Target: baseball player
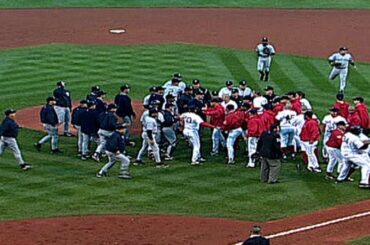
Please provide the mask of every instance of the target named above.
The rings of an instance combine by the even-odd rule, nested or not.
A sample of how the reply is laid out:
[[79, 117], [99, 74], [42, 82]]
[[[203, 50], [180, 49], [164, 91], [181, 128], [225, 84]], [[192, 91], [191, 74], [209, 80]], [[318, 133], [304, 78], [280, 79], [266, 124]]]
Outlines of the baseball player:
[[294, 142], [293, 142], [295, 134], [295, 129], [292, 123], [292, 119], [297, 116], [296, 112], [292, 110], [292, 107], [290, 103], [287, 103], [285, 106], [283, 111], [278, 112], [278, 113], [275, 118], [278, 122], [279, 120], [280, 126], [281, 146], [283, 154], [283, 159], [286, 160], [287, 158], [287, 154], [293, 152], [292, 154], [292, 158], [296, 157], [295, 156], [294, 149]]
[[222, 98], [222, 101], [221, 105], [225, 108], [223, 109], [226, 109], [228, 105], [232, 105], [236, 110], [238, 108], [238, 104], [233, 100], [232, 100], [230, 95], [225, 94]]
[[235, 164], [234, 145], [237, 139], [241, 136], [246, 140], [246, 136], [242, 128], [244, 126], [245, 119], [244, 112], [240, 111], [237, 111], [235, 107], [231, 104], [226, 106], [226, 114], [222, 129], [224, 131], [228, 131], [228, 136], [226, 141], [226, 145], [228, 153], [228, 164], [232, 164], [231, 165]]
[[91, 90], [90, 95], [89, 93], [86, 97], [87, 102], [88, 101], [96, 103], [94, 102], [96, 101], [98, 92], [101, 91], [100, 86], [96, 85], [91, 87]]
[[175, 99], [175, 101], [177, 100], [179, 96], [183, 93], [185, 88], [184, 88], [179, 85], [181, 81], [177, 78], [173, 78], [170, 84], [167, 84], [167, 83], [163, 86], [165, 90], [164, 93], [164, 95], [165, 99], [167, 95], [171, 94]]
[[23, 158], [16, 139], [18, 135], [19, 126], [16, 122], [15, 120], [16, 116], [16, 110], [12, 109], [9, 109], [5, 111], [5, 118], [2, 122], [0, 126], [0, 155], [2, 155], [7, 146], [12, 151], [15, 158], [19, 165], [22, 170], [26, 170], [31, 169], [31, 165], [23, 160]]
[[298, 91], [297, 94], [299, 100], [301, 104], [302, 112], [303, 110], [306, 111], [310, 111], [312, 110], [312, 106], [310, 102], [306, 98], [305, 93], [301, 91]]
[[34, 146], [38, 152], [39, 150], [40, 152], [42, 144], [46, 143], [47, 141], [51, 140], [51, 147], [52, 153], [56, 154], [61, 152], [58, 146], [58, 142], [59, 138], [58, 133], [58, 129], [59, 121], [55, 108], [56, 101], [54, 97], [49, 97], [46, 99], [47, 105], [43, 106], [40, 112], [40, 120], [48, 134], [36, 143], [35, 142]]
[[195, 78], [192, 82], [192, 87], [193, 91], [192, 94], [194, 95], [199, 91], [201, 91], [204, 95], [203, 100], [205, 104], [208, 104], [212, 98], [210, 91], [206, 88], [204, 88], [201, 84], [200, 80], [196, 79]]
[[329, 110], [330, 112], [330, 114], [325, 116], [322, 121], [322, 130], [324, 133], [323, 141], [323, 145], [322, 152], [323, 158], [327, 159], [328, 157], [327, 151], [326, 148], [326, 144], [329, 139], [332, 132], [336, 129], [336, 125], [337, 123], [342, 121], [346, 123], [347, 123], [346, 119], [341, 116], [338, 115], [339, 109], [338, 109], [334, 107]]
[[370, 142], [369, 140], [362, 140], [360, 136], [361, 132], [361, 127], [355, 126], [350, 128], [350, 131], [344, 134], [342, 143], [341, 148], [341, 152], [343, 156], [343, 166], [338, 177], [337, 178], [337, 182], [342, 182], [347, 180], [352, 170], [352, 165], [356, 166], [361, 168], [361, 180], [358, 187], [368, 189], [370, 186], [369, 179], [370, 181], [370, 159], [368, 153], [368, 146]]
[[149, 100], [151, 96], [155, 93], [156, 89], [156, 88], [157, 87], [153, 86], [149, 88], [149, 93], [148, 95], [144, 97], [143, 102], [143, 104], [144, 108], [148, 109], [149, 105]]
[[175, 79], [179, 81], [178, 86], [180, 87], [181, 91], [181, 93], [183, 93], [186, 86], [186, 83], [183, 81], [182, 76], [180, 73], [174, 73], [174, 74], [171, 80], [167, 81], [163, 86], [165, 88], [166, 88], [172, 84], [173, 79]]
[[101, 90], [102, 91], [97, 92], [97, 97], [94, 103], [95, 103], [96, 109], [96, 110], [99, 114], [105, 112], [107, 109], [107, 105], [104, 101], [104, 100], [106, 93], [107, 92], [105, 92]]
[[362, 129], [367, 130], [369, 127], [370, 123], [370, 119], [367, 106], [366, 105], [364, 102], [364, 98], [359, 96], [357, 98], [356, 96], [353, 100], [355, 107], [355, 114], [357, 114], [361, 121], [361, 123], [360, 125]]
[[96, 105], [92, 102], [88, 102], [87, 105], [88, 106], [87, 110], [82, 112], [79, 117], [79, 120], [81, 124], [82, 142], [82, 153], [81, 160], [86, 160], [90, 158], [89, 151], [89, 147], [91, 144], [91, 142], [96, 141], [97, 137], [97, 133], [99, 129], [99, 119], [98, 121], [99, 114], [96, 110]]
[[268, 101], [264, 96], [263, 97], [259, 91], [255, 91], [254, 93], [253, 104], [253, 108], [257, 109], [260, 112], [262, 112], [263, 108], [263, 105], [268, 104]]
[[246, 167], [250, 168], [254, 168], [255, 166], [255, 160], [251, 157], [256, 153], [257, 149], [257, 146], [259, 138], [261, 135], [263, 131], [262, 129], [263, 125], [262, 121], [260, 117], [257, 113], [257, 110], [253, 109], [249, 111], [249, 117], [247, 122], [247, 126], [248, 148], [248, 155], [249, 159], [248, 163]]
[[189, 103], [193, 98], [192, 94], [193, 90], [191, 87], [186, 87], [183, 94], [181, 95], [177, 101], [177, 103], [178, 111], [180, 115], [185, 112], [187, 111], [188, 105]]
[[[274, 88], [271, 86], [266, 86], [264, 90], [265, 90], [265, 95], [262, 97], [265, 97], [267, 100], [269, 105], [270, 104], [272, 106], [274, 99], [277, 97], [274, 91]], [[271, 127], [267, 128], [270, 129], [270, 128]]]
[[164, 139], [166, 140], [168, 144], [166, 149], [165, 154], [164, 160], [167, 161], [173, 160], [173, 159], [172, 155], [176, 148], [177, 144], [177, 139], [175, 129], [175, 123], [177, 122], [177, 118], [175, 117], [174, 110], [174, 105], [172, 104], [166, 103], [165, 106], [165, 110], [162, 112], [163, 116], [162, 131]]
[[126, 125], [126, 130], [125, 135], [126, 145], [129, 145], [134, 146], [134, 142], [130, 142], [130, 129], [132, 125], [132, 123], [136, 116], [132, 106], [131, 99], [129, 96], [130, 90], [130, 86], [126, 84], [120, 87], [120, 93], [115, 96], [114, 102], [117, 106], [118, 108], [116, 114], [123, 119], [123, 123], [127, 124]]
[[305, 117], [305, 122], [302, 129], [300, 136], [302, 146], [308, 158], [308, 164], [307, 169], [311, 172], [318, 173], [322, 172], [319, 166], [319, 163], [317, 157], [315, 153], [315, 149], [317, 148], [318, 143], [320, 139], [320, 129], [319, 124], [317, 120], [313, 118], [313, 113], [312, 111], [308, 111], [304, 113]]
[[183, 126], [183, 135], [188, 139], [192, 146], [193, 150], [192, 152], [191, 165], [200, 165], [202, 161], [203, 162], [206, 160], [201, 156], [200, 147], [201, 147], [200, 143], [199, 130], [201, 126], [213, 128], [215, 128], [215, 126], [214, 126], [203, 121], [203, 120], [197, 113], [197, 107], [193, 106], [189, 106], [189, 112], [183, 113], [180, 117], [180, 122]]
[[342, 121], [340, 121], [336, 123], [336, 129], [332, 131], [330, 136], [325, 145], [329, 157], [329, 161], [327, 167], [326, 174], [326, 178], [329, 179], [334, 179], [333, 173], [335, 167], [338, 163], [338, 172], [339, 174], [341, 168], [343, 165], [343, 157], [341, 153], [341, 148], [343, 137], [346, 131], [346, 122]]
[[332, 106], [339, 109], [338, 115], [339, 115], [347, 119], [348, 119], [349, 115], [349, 110], [350, 104], [344, 100], [344, 95], [339, 93], [339, 94], [336, 95], [336, 101], [334, 105]]
[[64, 81], [61, 81], [57, 82], [57, 88], [54, 90], [53, 95], [56, 99], [56, 103], [54, 108], [58, 116], [58, 118], [59, 122], [64, 124], [64, 136], [65, 136], [69, 137], [73, 135], [70, 132], [69, 126], [70, 122], [70, 116], [72, 105], [71, 100], [71, 96], [70, 91], [69, 91], [65, 89], [65, 85], [66, 85]]
[[253, 95], [253, 91], [249, 86], [248, 88], [247, 81], [245, 80], [241, 80], [239, 83], [239, 87], [238, 89], [240, 98], [241, 97], [251, 96]]
[[105, 150], [105, 145], [108, 138], [112, 135], [116, 128], [118, 124], [118, 118], [115, 114], [117, 110], [117, 106], [114, 104], [109, 104], [107, 108], [107, 111], [103, 112], [98, 115], [99, 129], [97, 133], [99, 137], [99, 142], [95, 152], [92, 157], [95, 161], [100, 162], [100, 159], [102, 154]]
[[290, 91], [292, 92], [288, 92], [287, 95], [289, 99], [292, 106], [292, 110], [296, 112], [297, 114], [298, 115], [302, 113], [302, 104], [300, 100], [300, 98], [296, 92]]
[[225, 83], [226, 87], [220, 89], [218, 96], [221, 98], [222, 98], [226, 95], [231, 96], [233, 87], [233, 82], [231, 81], [226, 81]]
[[217, 127], [213, 129], [212, 138], [213, 145], [211, 155], [213, 156], [217, 156], [219, 152], [219, 148], [220, 144], [224, 149], [225, 145], [225, 139], [222, 133], [221, 128], [223, 124], [225, 117], [225, 111], [224, 107], [220, 104], [221, 100], [220, 98], [213, 98], [210, 103], [211, 107], [204, 109], [204, 114], [211, 117], [211, 124]]
[[82, 156], [82, 136], [80, 119], [80, 115], [82, 112], [87, 110], [87, 101], [85, 100], [81, 100], [79, 106], [73, 109], [71, 123], [76, 130], [77, 128], [78, 146], [78, 152], [77, 156], [80, 157]]
[[267, 82], [269, 78], [270, 69], [272, 58], [275, 54], [275, 50], [273, 46], [268, 43], [268, 39], [267, 37], [263, 37], [262, 39], [262, 43], [257, 45], [256, 51], [258, 58], [257, 65], [257, 69], [260, 74], [260, 81], [265, 80], [263, 81]]
[[338, 75], [340, 82], [339, 93], [344, 93], [344, 90], [346, 86], [346, 82], [348, 74], [349, 65], [351, 65], [355, 68], [356, 68], [355, 64], [351, 55], [346, 47], [341, 47], [338, 52], [331, 55], [328, 59], [329, 64], [333, 67], [329, 75], [329, 80], [334, 80]]
[[99, 178], [107, 176], [108, 171], [115, 165], [116, 161], [120, 161], [121, 165], [120, 172], [118, 177], [124, 179], [131, 179], [131, 174], [130, 176], [129, 169], [130, 161], [128, 157], [124, 155], [125, 149], [125, 143], [123, 137], [125, 129], [125, 126], [121, 125], [117, 125], [115, 131], [107, 138], [105, 146], [107, 155], [109, 160], [108, 163], [103, 166], [95, 176]]
[[143, 164], [143, 158], [147, 151], [148, 151], [149, 145], [150, 147], [156, 163], [156, 167], [159, 168], [164, 168], [168, 167], [168, 165], [161, 162], [160, 153], [159, 147], [157, 142], [156, 141], [156, 136], [158, 132], [157, 120], [156, 120], [158, 116], [158, 110], [154, 109], [150, 109], [147, 116], [142, 117], [143, 130], [142, 135], [142, 146], [137, 156], [136, 160], [135, 165], [138, 165]]

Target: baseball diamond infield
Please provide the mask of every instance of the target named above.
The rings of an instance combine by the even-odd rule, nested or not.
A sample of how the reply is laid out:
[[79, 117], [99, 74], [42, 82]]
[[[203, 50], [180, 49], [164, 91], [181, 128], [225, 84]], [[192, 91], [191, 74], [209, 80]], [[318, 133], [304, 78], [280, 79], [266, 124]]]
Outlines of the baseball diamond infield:
[[[368, 45], [370, 24], [370, 12], [359, 10], [296, 10], [252, 9], [42, 9], [31, 10], [0, 10], [0, 22], [4, 24], [0, 30], [0, 48], [11, 48], [53, 43], [104, 44], [151, 44], [180, 42], [213, 45], [232, 48], [254, 49], [256, 42], [264, 35], [271, 37], [271, 41], [278, 47], [278, 52], [325, 57], [337, 47], [347, 45], [351, 51], [356, 54], [356, 60], [370, 61], [370, 46]], [[69, 217], [0, 222], [0, 244], [70, 244], [78, 242], [84, 244], [230, 244], [239, 241], [247, 236], [247, 232], [252, 223], [248, 222], [222, 219], [173, 216], [119, 216], [110, 215], [104, 216]], [[273, 244], [341, 244], [345, 241], [370, 234], [370, 215], [363, 216], [311, 230], [280, 237], [273, 240]], [[305, 215], [263, 223], [264, 234], [268, 235], [370, 211], [370, 200], [353, 204], [335, 207]], [[124, 28], [127, 32], [120, 35], [109, 34], [109, 29], [117, 27]], [[26, 120], [33, 113], [25, 115]], [[23, 122], [24, 126], [33, 126]], [[36, 109], [29, 109], [34, 113]]]

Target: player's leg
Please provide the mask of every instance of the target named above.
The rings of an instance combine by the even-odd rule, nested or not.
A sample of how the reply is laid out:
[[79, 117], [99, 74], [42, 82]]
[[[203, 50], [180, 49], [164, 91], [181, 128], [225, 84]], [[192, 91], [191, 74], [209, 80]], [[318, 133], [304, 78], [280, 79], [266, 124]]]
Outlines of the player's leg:
[[132, 124], [132, 122], [131, 117], [127, 116], [126, 115], [123, 119], [124, 124], [126, 125], [126, 129], [124, 137], [125, 139], [126, 144], [129, 145], [130, 145], [130, 131]]
[[360, 154], [356, 155], [350, 159], [353, 163], [361, 167], [361, 175], [360, 188], [362, 184], [364, 188], [365, 186], [370, 187], [369, 185], [370, 169], [370, 159], [368, 154], [364, 153], [365, 154]]
[[268, 159], [269, 169], [270, 169], [269, 174], [268, 183], [276, 183], [278, 181], [278, 177], [280, 172], [281, 166], [281, 161], [278, 159]]
[[338, 69], [334, 67], [333, 67], [329, 75], [329, 79], [332, 80], [333, 80], [339, 75], [340, 71], [340, 69]]
[[317, 142], [311, 144], [308, 142], [304, 142], [307, 156], [308, 156], [308, 169], [312, 172], [322, 172], [319, 170], [319, 166], [317, 158], [315, 154], [315, 150], [317, 146]]
[[86, 160], [88, 157], [88, 149], [89, 145], [90, 137], [88, 134], [82, 133], [82, 154], [81, 158], [82, 160]]
[[344, 158], [343, 161], [343, 165], [339, 174], [337, 178], [337, 182], [341, 182], [345, 181], [348, 177], [351, 169], [351, 163], [348, 158]]
[[40, 139], [37, 143], [37, 146], [38, 144], [40, 148], [41, 146], [41, 145], [47, 142], [51, 139], [52, 132], [51, 131], [51, 126], [46, 124], [45, 123], [44, 128], [47, 132], [47, 135]]
[[77, 132], [77, 144], [78, 152], [78, 156], [82, 155], [82, 135], [81, 128], [80, 126], [76, 126]]
[[282, 127], [280, 131], [280, 136], [281, 140], [280, 144], [283, 155], [283, 160], [287, 160], [287, 157], [288, 149], [287, 149], [289, 141], [289, 131], [287, 127]]
[[119, 160], [121, 163], [120, 171], [119, 176], [119, 178], [127, 179], [131, 179], [131, 176], [129, 170], [130, 161], [125, 155], [121, 154], [120, 154], [116, 156], [117, 160]]
[[20, 150], [16, 140], [15, 138], [6, 138], [6, 140], [5, 141], [10, 150], [12, 151], [15, 158], [17, 162], [20, 166], [25, 164], [25, 161], [24, 161]]
[[220, 133], [218, 129], [216, 127], [214, 130], [213, 128], [212, 137], [212, 150], [211, 154], [213, 155], [217, 155], [219, 153], [219, 149], [220, 139], [219, 137]]
[[330, 179], [331, 179], [335, 178], [333, 176], [334, 169], [338, 161], [337, 160], [336, 155], [336, 151], [337, 149], [329, 147], [326, 147], [329, 160], [328, 163], [326, 171], [326, 177]]
[[260, 80], [263, 80], [264, 78], [264, 61], [262, 57], [259, 57], [257, 63], [257, 69], [260, 74]]
[[51, 138], [51, 147], [54, 152], [56, 150], [59, 149], [59, 144], [58, 140], [59, 142], [58, 128], [56, 127], [52, 127], [50, 128]]
[[138, 163], [142, 162], [143, 158], [147, 151], [149, 143], [148, 142], [148, 138], [145, 132], [143, 132], [142, 135], [142, 145], [141, 149], [140, 149], [136, 159]]
[[0, 155], [2, 155], [3, 154], [6, 147], [6, 143], [4, 142], [4, 138], [2, 137], [0, 137]]
[[339, 73], [340, 86], [339, 90], [342, 92], [344, 92], [346, 86], [346, 82], [348, 73], [348, 69], [341, 69]]
[[71, 113], [70, 108], [66, 107], [65, 109], [64, 107], [64, 134], [70, 134], [70, 117]]
[[294, 127], [289, 127], [287, 133], [287, 152], [291, 153], [293, 159], [294, 157], [295, 159], [295, 148], [294, 143], [295, 131]]
[[269, 57], [265, 59], [265, 74], [264, 81], [266, 81], [266, 83], [269, 79], [269, 75], [270, 71], [271, 59], [272, 61], [271, 57]]
[[254, 168], [255, 166], [255, 162], [252, 157], [256, 152], [257, 148], [258, 138], [254, 137], [248, 137], [248, 154], [249, 160], [247, 166], [247, 167]]
[[107, 151], [106, 152], [108, 159], [108, 163], [105, 164], [99, 171], [97, 175], [97, 177], [99, 177], [103, 176], [107, 174], [109, 169], [113, 167], [116, 161], [116, 157], [115, 153], [114, 153]]
[[157, 164], [161, 163], [160, 154], [160, 150], [158, 145], [155, 139], [153, 139], [153, 144], [151, 144], [151, 146], [153, 153], [155, 161]]
[[326, 159], [329, 157], [327, 150], [327, 148], [326, 144], [330, 137], [331, 133], [327, 132], [325, 132], [323, 138], [322, 156], [325, 160]]

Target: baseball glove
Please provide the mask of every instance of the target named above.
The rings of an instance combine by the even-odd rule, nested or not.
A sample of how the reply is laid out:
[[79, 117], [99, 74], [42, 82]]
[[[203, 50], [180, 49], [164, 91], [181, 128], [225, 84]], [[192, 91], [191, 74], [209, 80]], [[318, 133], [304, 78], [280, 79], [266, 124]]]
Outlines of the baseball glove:
[[267, 55], [270, 55], [271, 53], [270, 49], [268, 47], [264, 47], [266, 48], [263, 48], [262, 52]]

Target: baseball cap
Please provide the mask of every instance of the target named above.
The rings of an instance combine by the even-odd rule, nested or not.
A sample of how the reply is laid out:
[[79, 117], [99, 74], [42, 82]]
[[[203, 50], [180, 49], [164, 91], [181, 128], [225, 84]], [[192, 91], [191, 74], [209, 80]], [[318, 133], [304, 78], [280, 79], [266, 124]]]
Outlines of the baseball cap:
[[343, 46], [344, 47], [340, 47], [339, 51], [347, 51], [349, 49], [347, 47]]
[[157, 91], [161, 91], [164, 90], [164, 87], [162, 86], [158, 86], [156, 87]]
[[103, 95], [106, 95], [106, 92], [102, 90], [98, 91], [97, 91], [96, 95], [98, 96], [96, 97], [99, 97]]
[[313, 112], [312, 111], [308, 111], [303, 114], [306, 116], [312, 118], [313, 116]]
[[340, 121], [336, 123], [336, 126], [346, 126], [346, 122], [344, 121]]
[[264, 90], [266, 91], [273, 90], [275, 89], [271, 86], [266, 86]]
[[214, 90], [216, 91], [212, 91], [211, 94], [213, 96], [218, 96], [218, 91]]
[[64, 87], [65, 86], [65, 82], [63, 81], [58, 81], [56, 85], [59, 86], [63, 86]]
[[258, 111], [255, 109], [251, 109], [249, 112], [249, 113], [254, 115], [257, 114]]
[[100, 86], [96, 85], [91, 87], [91, 91], [94, 92], [100, 91]]
[[268, 38], [266, 36], [262, 38], [262, 42], [268, 42]]
[[361, 104], [364, 100], [364, 98], [360, 96], [356, 96], [358, 97], [354, 97], [353, 100], [355, 101], [356, 100], [361, 102]]
[[121, 86], [120, 89], [122, 91], [128, 89], [130, 89], [130, 86], [127, 84], [125, 84]]
[[156, 91], [156, 87], [154, 86], [153, 86], [149, 88], [149, 92], [155, 92]]
[[233, 82], [229, 80], [225, 82], [226, 86], [230, 86], [233, 85]]
[[247, 85], [247, 81], [246, 80], [242, 80], [239, 82], [239, 86], [240, 85], [246, 86]]
[[249, 101], [253, 100], [253, 97], [249, 95], [247, 95], [243, 97], [243, 100], [251, 100]]
[[150, 109], [149, 111], [149, 115], [151, 115], [155, 113], [158, 113], [158, 110], [156, 109]]
[[342, 93], [338, 93], [336, 96], [336, 98], [337, 100], [342, 101], [344, 98], [344, 94]]
[[204, 95], [204, 92], [202, 90], [198, 89], [195, 91], [195, 95]]
[[177, 79], [181, 80], [182, 76], [180, 73], [174, 73], [173, 77], [175, 78], [179, 78]]
[[179, 78], [175, 77], [171, 79], [172, 84], [173, 83], [176, 82], [180, 82], [181, 80]]
[[192, 88], [188, 86], [186, 87], [185, 87], [184, 91], [192, 91]]
[[80, 104], [87, 104], [87, 100], [80, 100]]
[[14, 109], [8, 109], [4, 112], [6, 116], [10, 116], [8, 115], [12, 114], [16, 113], [16, 110]]
[[211, 102], [214, 102], [219, 103], [223, 100], [220, 98], [216, 97], [212, 99], [211, 98]]
[[333, 107], [328, 110], [331, 112], [339, 112], [339, 109], [335, 107]]
[[243, 107], [248, 109], [252, 106], [250, 105], [252, 104], [248, 103], [245, 102], [240, 105]]
[[88, 101], [87, 104], [88, 107], [90, 107], [96, 104], [92, 101]]
[[166, 99], [172, 99], [176, 97], [172, 94], [168, 94], [167, 96], [166, 94]]
[[47, 97], [46, 101], [48, 102], [52, 101], [56, 101], [56, 100], [54, 96], [51, 96]]
[[194, 85], [200, 84], [200, 81], [198, 79], [194, 79], [192, 82], [193, 86]]
[[237, 89], [232, 89], [232, 94], [237, 93], [239, 93], [239, 90]]

